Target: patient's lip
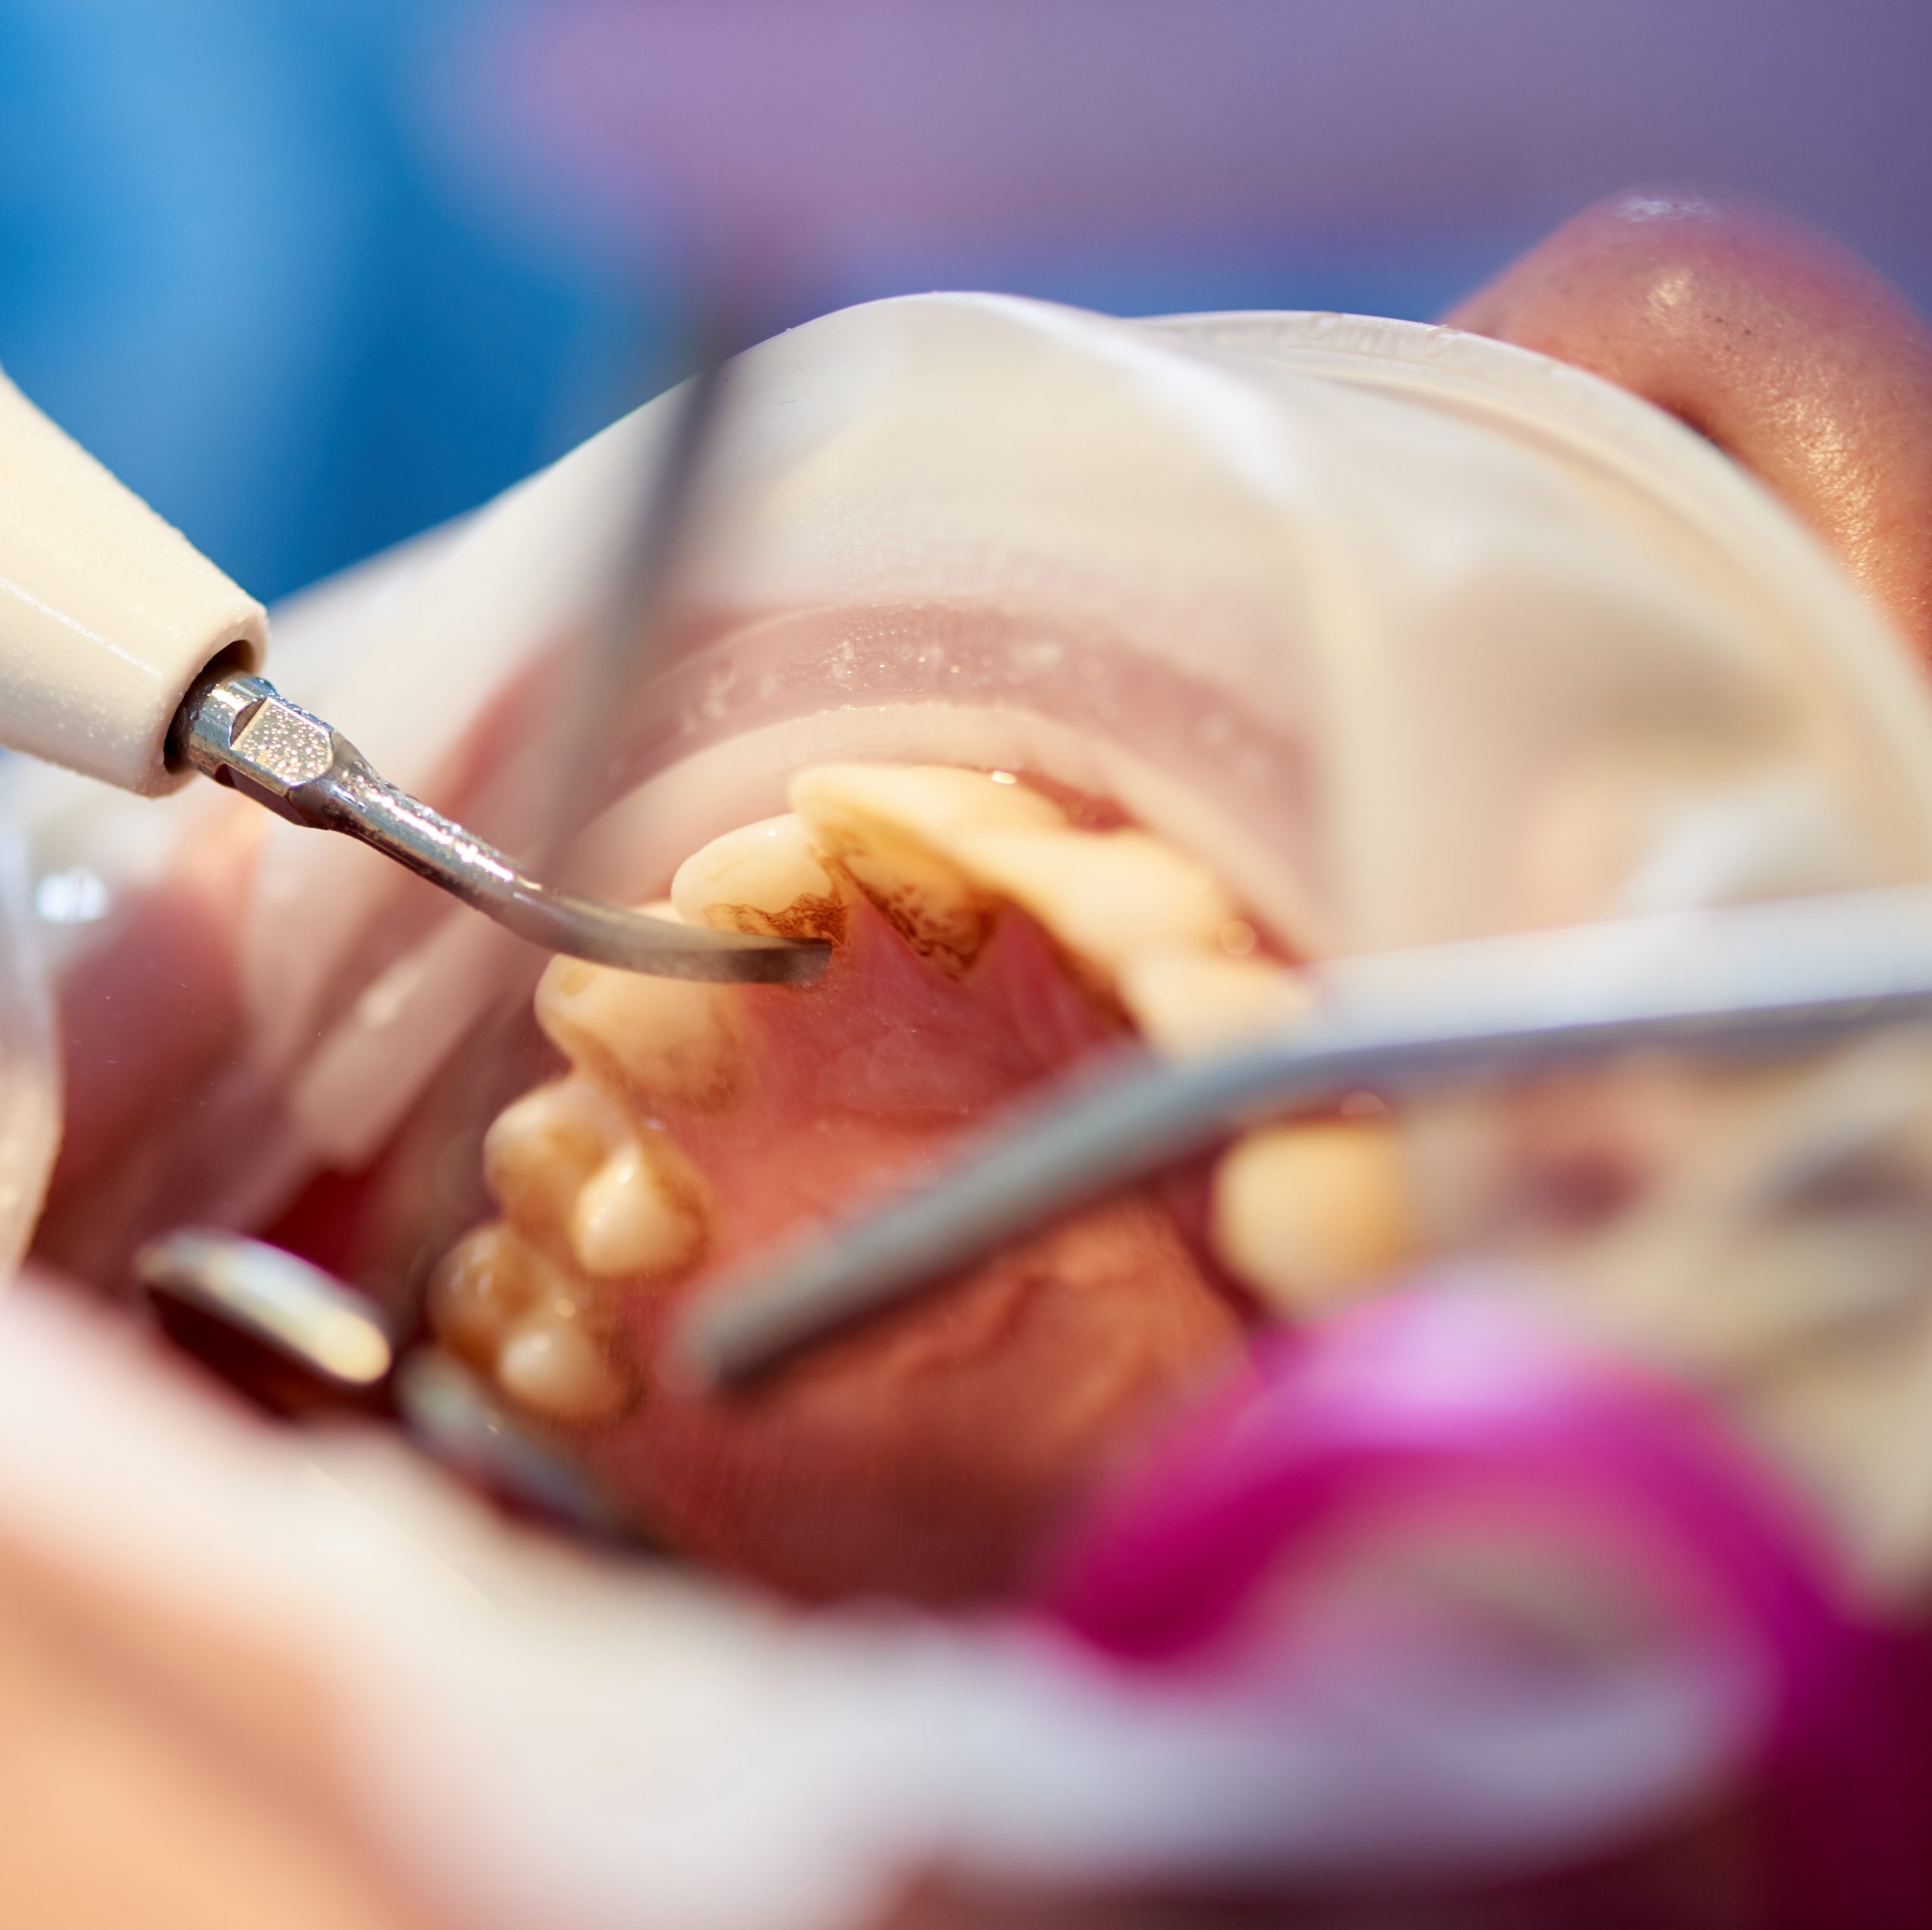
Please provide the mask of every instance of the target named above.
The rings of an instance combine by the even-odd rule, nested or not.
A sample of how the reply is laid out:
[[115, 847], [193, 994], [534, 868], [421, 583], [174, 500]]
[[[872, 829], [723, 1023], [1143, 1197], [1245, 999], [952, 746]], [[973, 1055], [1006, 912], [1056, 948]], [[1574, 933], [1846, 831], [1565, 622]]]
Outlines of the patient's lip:
[[1761, 475], [1822, 533], [1860, 584], [1891, 615], [1920, 653], [1932, 659], [1932, 331], [1894, 287], [1850, 251], [1798, 223], [1746, 206], [1691, 193], [1639, 191], [1612, 197], [1574, 219], [1454, 312], [1452, 324], [1558, 357], [1617, 382], [1676, 413]]

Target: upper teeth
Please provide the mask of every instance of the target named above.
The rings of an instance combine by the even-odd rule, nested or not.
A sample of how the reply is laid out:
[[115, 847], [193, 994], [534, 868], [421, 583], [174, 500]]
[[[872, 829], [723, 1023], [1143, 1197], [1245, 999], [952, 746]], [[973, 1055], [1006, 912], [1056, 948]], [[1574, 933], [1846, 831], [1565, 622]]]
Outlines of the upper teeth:
[[621, 1406], [626, 1395], [623, 1381], [589, 1330], [579, 1298], [563, 1273], [513, 1228], [499, 1224], [472, 1232], [444, 1261], [431, 1285], [431, 1312], [442, 1342], [491, 1371], [504, 1390], [526, 1407], [556, 1420], [585, 1421], [606, 1418]]
[[690, 1264], [702, 1247], [706, 1216], [700, 1183], [682, 1155], [666, 1133], [638, 1126], [626, 1109], [589, 1080], [576, 1075], [538, 1087], [499, 1114], [485, 1139], [485, 1170], [491, 1190], [512, 1225], [531, 1237], [565, 1252], [581, 1272], [593, 1280], [670, 1272]]
[[623, 1385], [596, 1341], [586, 1330], [574, 1299], [560, 1295], [516, 1324], [506, 1337], [495, 1363], [499, 1383], [506, 1392], [527, 1407], [560, 1420], [588, 1421], [605, 1418], [621, 1406]]
[[614, 1149], [631, 1136], [631, 1127], [621, 1108], [607, 1094], [584, 1079], [571, 1077], [540, 1086], [506, 1108], [490, 1126], [484, 1143], [484, 1175], [492, 1194], [513, 1223], [532, 1232], [561, 1238], [566, 1233], [571, 1205], [583, 1182]]
[[958, 970], [976, 958], [989, 933], [995, 905], [992, 894], [961, 861], [961, 845], [975, 836], [1000, 831], [1044, 832], [1063, 828], [1065, 815], [1041, 794], [987, 774], [946, 767], [824, 765], [801, 772], [790, 786], [790, 801], [820, 850], [838, 862], [919, 954]]
[[571, 1209], [568, 1230], [570, 1252], [580, 1268], [594, 1279], [666, 1275], [681, 1270], [696, 1260], [703, 1246], [705, 1222], [701, 1182], [690, 1163], [665, 1133], [654, 1132], [623, 1140], [583, 1182]]
[[681, 865], [672, 881], [671, 899], [677, 914], [691, 924], [771, 935], [837, 937], [842, 934], [844, 911], [838, 887], [814, 850], [807, 827], [797, 815], [789, 813], [743, 826], [712, 840]]
[[[1208, 866], [1146, 831], [1079, 829], [1042, 793], [1004, 776], [947, 767], [824, 765], [804, 770], [789, 787], [794, 812], [728, 832], [686, 859], [660, 913], [732, 929], [843, 937], [848, 890], [863, 891], [918, 953], [951, 974], [964, 974], [989, 941], [1003, 907], [1017, 906], [1055, 940], [1088, 984], [1127, 1010], [1155, 1049], [1177, 1054], [1215, 1048], [1291, 1021], [1309, 997], [1301, 973], [1254, 952], [1255, 933]], [[670, 1279], [697, 1264], [709, 1237], [710, 1212], [698, 1172], [650, 1115], [659, 1106], [709, 1113], [746, 1088], [755, 1006], [741, 988], [643, 977], [558, 958], [546, 970], [536, 1000], [537, 1020], [573, 1070], [508, 1107], [487, 1135], [485, 1171], [507, 1224], [460, 1247], [438, 1281], [436, 1317], [452, 1344], [493, 1365], [503, 1385], [525, 1404], [558, 1417], [608, 1412], [623, 1392], [587, 1320], [601, 1281]], [[1223, 1258], [1276, 1302], [1303, 1310], [1388, 1268], [1407, 1247], [1406, 1195], [1385, 1126], [1251, 1134], [1221, 1163], [1212, 1230]]]
[[[984, 944], [1000, 903], [1019, 904], [1092, 976], [1110, 988], [1137, 962], [1155, 954], [1225, 957], [1223, 947], [1251, 948], [1254, 935], [1210, 868], [1145, 831], [1080, 830], [1047, 798], [1004, 776], [948, 767], [829, 765], [808, 769], [794, 780], [790, 793], [798, 817], [820, 850], [841, 867], [919, 951], [955, 970], [969, 964]], [[1257, 961], [1249, 982], [1280, 970]]]

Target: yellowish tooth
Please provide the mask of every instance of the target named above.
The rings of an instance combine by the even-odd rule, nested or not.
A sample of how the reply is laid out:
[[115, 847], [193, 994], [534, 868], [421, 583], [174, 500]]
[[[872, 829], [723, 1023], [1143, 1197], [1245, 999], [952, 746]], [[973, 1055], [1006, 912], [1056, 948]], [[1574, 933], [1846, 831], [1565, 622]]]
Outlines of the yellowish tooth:
[[1307, 975], [1269, 960], [1248, 957], [1229, 957], [1201, 951], [1162, 951], [1129, 959], [1121, 966], [1118, 985], [1120, 997], [1143, 1035], [1155, 1050], [1176, 1059], [1209, 1053], [1284, 1029], [1306, 1010], [1314, 994]]
[[583, 1271], [594, 1279], [662, 1276], [683, 1270], [698, 1259], [705, 1243], [708, 1222], [701, 1182], [688, 1161], [663, 1133], [652, 1133], [619, 1145], [584, 1182], [570, 1211], [567, 1231], [570, 1252]]
[[846, 907], [836, 883], [815, 852], [806, 825], [795, 813], [743, 826], [715, 839], [686, 859], [672, 880], [672, 899], [679, 915], [688, 923], [750, 933], [836, 939], [843, 936]]
[[1112, 978], [1132, 960], [1152, 952], [1187, 949], [1216, 952], [1223, 933], [1235, 927], [1252, 935], [1238, 918], [1235, 906], [1210, 868], [1150, 834], [1128, 829], [1101, 833], [1061, 829], [973, 832], [957, 841], [957, 860], [974, 880], [1018, 903], [1075, 956]]
[[595, 1082], [655, 1102], [702, 1105], [720, 1103], [733, 1092], [743, 1063], [739, 1012], [728, 986], [631, 973], [558, 956], [545, 969], [536, 994], [536, 1014], [540, 1027], [578, 1070]]
[[1065, 826], [1065, 814], [1038, 791], [982, 773], [947, 767], [824, 765], [801, 771], [790, 785], [789, 801], [818, 850], [843, 868], [919, 954], [958, 968], [971, 962], [986, 941], [997, 908], [992, 896], [959, 862], [959, 847], [972, 836], [1004, 831], [1048, 831]]
[[1063, 828], [1066, 813], [1043, 794], [1008, 777], [950, 766], [827, 764], [808, 767], [793, 777], [789, 801], [823, 847], [841, 853], [844, 841], [877, 833], [906, 837], [943, 855], [960, 836], [980, 831]]
[[1211, 1227], [1214, 1246], [1224, 1263], [1275, 1306], [1295, 1317], [1312, 1317], [1358, 1295], [1415, 1257], [1420, 1246], [1409, 1187], [1396, 1135], [1386, 1123], [1349, 1122], [1296, 1124], [1262, 1129], [1245, 1136], [1225, 1154], [1214, 1173]]
[[584, 1078], [573, 1076], [540, 1086], [504, 1108], [485, 1134], [482, 1154], [486, 1182], [507, 1218], [524, 1233], [558, 1234], [582, 1185], [614, 1148], [635, 1136], [629, 1118], [614, 1100]]
[[480, 1227], [463, 1237], [441, 1262], [430, 1280], [427, 1298], [427, 1315], [437, 1338], [452, 1351], [479, 1366], [493, 1363], [507, 1329], [528, 1310], [539, 1288], [540, 1262], [521, 1240], [501, 1222]]
[[594, 1336], [587, 1330], [579, 1308], [568, 1295], [555, 1295], [521, 1320], [506, 1333], [495, 1358], [495, 1375], [499, 1385], [518, 1406], [546, 1418], [572, 1423], [607, 1418], [623, 1406], [626, 1388]]

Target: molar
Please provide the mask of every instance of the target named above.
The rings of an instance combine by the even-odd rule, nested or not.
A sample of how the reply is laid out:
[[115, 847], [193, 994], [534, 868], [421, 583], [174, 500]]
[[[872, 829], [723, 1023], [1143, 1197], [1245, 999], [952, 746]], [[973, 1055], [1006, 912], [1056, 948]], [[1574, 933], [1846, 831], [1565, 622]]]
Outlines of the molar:
[[540, 1086], [505, 1108], [485, 1134], [483, 1163], [490, 1189], [515, 1231], [568, 1258], [589, 1280], [665, 1275], [694, 1262], [706, 1242], [709, 1217], [701, 1179], [674, 1142], [661, 1130], [641, 1130], [623, 1108], [589, 1080], [574, 1075]]
[[993, 896], [960, 861], [961, 845], [973, 837], [1001, 832], [1048, 832], [1065, 828], [1065, 815], [1047, 798], [1010, 779], [948, 766], [823, 765], [798, 773], [790, 786], [790, 801], [819, 850], [847, 872], [918, 954], [957, 970], [971, 963], [985, 942], [997, 909]]
[[1211, 1237], [1223, 1262], [1281, 1311], [1297, 1318], [1312, 1318], [1362, 1293], [1413, 1259], [1420, 1247], [1409, 1186], [1396, 1132], [1384, 1122], [1351, 1121], [1287, 1124], [1255, 1130], [1235, 1142], [1220, 1161], [1214, 1176]]
[[838, 884], [814, 851], [808, 827], [797, 813], [788, 813], [740, 827], [712, 841], [685, 861], [672, 880], [671, 902], [686, 923], [749, 933], [838, 940], [844, 934], [845, 907]]

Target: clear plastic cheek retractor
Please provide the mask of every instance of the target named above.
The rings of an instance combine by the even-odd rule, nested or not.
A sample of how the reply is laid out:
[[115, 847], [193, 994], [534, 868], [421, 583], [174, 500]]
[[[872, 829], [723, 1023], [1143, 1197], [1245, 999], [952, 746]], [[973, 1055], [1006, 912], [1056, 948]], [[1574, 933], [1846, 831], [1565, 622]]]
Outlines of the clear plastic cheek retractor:
[[[804, 982], [823, 969], [825, 948], [813, 943], [694, 929], [546, 886], [479, 837], [383, 780], [334, 726], [288, 700], [259, 675], [268, 638], [263, 610], [0, 376], [0, 744], [129, 791], [159, 795], [200, 771], [297, 824], [344, 833], [374, 847], [524, 939], [549, 950], [651, 975], [731, 982]], [[689, 391], [693, 419], [678, 445], [694, 454], [712, 384], [700, 379]], [[634, 571], [629, 619], [639, 622], [661, 570]], [[669, 477], [657, 491], [660, 502], [681, 493], [683, 478]]]

